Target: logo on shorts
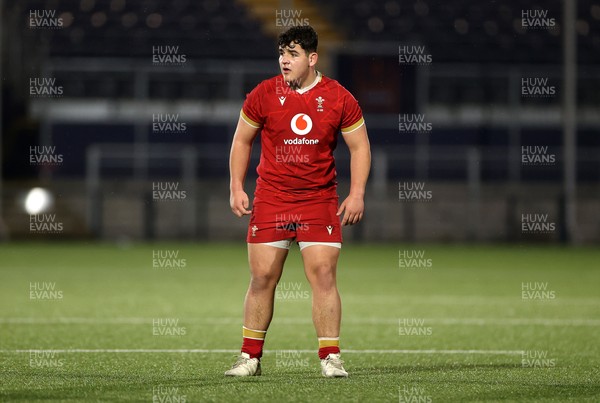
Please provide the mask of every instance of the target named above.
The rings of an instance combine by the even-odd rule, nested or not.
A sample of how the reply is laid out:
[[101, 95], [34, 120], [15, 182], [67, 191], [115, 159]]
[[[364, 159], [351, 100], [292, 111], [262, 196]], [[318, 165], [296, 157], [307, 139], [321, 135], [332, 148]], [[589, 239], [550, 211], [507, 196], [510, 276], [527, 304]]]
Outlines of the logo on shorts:
[[291, 128], [294, 133], [298, 135], [304, 135], [308, 134], [311, 130], [313, 125], [311, 118], [307, 115], [303, 113], [299, 113], [294, 116], [291, 121]]
[[259, 228], [255, 225], [251, 227], [252, 234], [250, 235], [253, 237], [257, 236], [256, 235], [256, 232]]
[[330, 236], [332, 234], [333, 226], [326, 226], [326, 228]]

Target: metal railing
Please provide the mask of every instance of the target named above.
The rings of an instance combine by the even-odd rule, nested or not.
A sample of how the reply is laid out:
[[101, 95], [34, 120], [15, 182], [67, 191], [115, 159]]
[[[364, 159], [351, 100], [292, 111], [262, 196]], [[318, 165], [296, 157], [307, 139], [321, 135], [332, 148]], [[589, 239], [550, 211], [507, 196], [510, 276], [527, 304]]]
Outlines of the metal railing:
[[[88, 148], [86, 155], [87, 222], [89, 230], [98, 237], [103, 237], [103, 220], [106, 185], [115, 181], [126, 181], [129, 185], [124, 196], [141, 201], [144, 238], [152, 239], [156, 234], [156, 222], [155, 205], [151, 196], [150, 182], [167, 179], [181, 183], [187, 192], [187, 198], [181, 208], [184, 212], [180, 223], [176, 224], [180, 235], [184, 237], [202, 237], [206, 235], [209, 218], [213, 212], [208, 210], [208, 200], [212, 193], [198, 191], [198, 182], [221, 183], [226, 188], [226, 171], [208, 177], [198, 171], [198, 167], [220, 164], [227, 159], [228, 147], [223, 145], [207, 145], [200, 147], [186, 145], [160, 144], [145, 145], [97, 144]], [[505, 149], [468, 147], [430, 147], [428, 155], [419, 155], [410, 150], [397, 147], [374, 147], [372, 151], [373, 160], [369, 192], [370, 200], [388, 201], [397, 195], [397, 184], [402, 181], [420, 181], [430, 184], [452, 185], [456, 188], [464, 189], [464, 193], [456, 195], [456, 199], [465, 201], [469, 213], [466, 227], [474, 240], [481, 229], [482, 188], [490, 183], [510, 190], [511, 194], [528, 185], [508, 180], [508, 173], [512, 162]], [[600, 149], [588, 150], [578, 158], [600, 177]], [[348, 180], [349, 155], [343, 146], [336, 153], [336, 164], [342, 181]], [[247, 183], [249, 189], [253, 187], [251, 183], [255, 177], [254, 170], [261, 151], [255, 146], [252, 155]], [[504, 178], [488, 181], [485, 172], [490, 169], [494, 171], [505, 171]], [[152, 173], [152, 167], [159, 164], [164, 168], [168, 166], [172, 168], [170, 176], [160, 173]], [[107, 168], [112, 169], [113, 175], [102, 174]], [[535, 169], [546, 169], [551, 167], [541, 166]], [[530, 195], [543, 198], [549, 195]], [[553, 184], [557, 187], [561, 178]]]

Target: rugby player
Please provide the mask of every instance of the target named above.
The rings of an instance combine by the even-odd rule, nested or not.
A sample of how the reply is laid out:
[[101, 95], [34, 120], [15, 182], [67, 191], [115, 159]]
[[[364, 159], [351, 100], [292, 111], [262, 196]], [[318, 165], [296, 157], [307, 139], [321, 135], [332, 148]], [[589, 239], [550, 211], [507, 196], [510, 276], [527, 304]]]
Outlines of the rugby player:
[[[322, 375], [326, 377], [347, 377], [340, 355], [339, 341], [341, 316], [341, 302], [336, 283], [336, 267], [342, 243], [341, 226], [357, 224], [363, 217], [365, 188], [370, 169], [370, 147], [362, 112], [356, 99], [336, 81], [316, 71], [318, 36], [311, 26], [295, 26], [280, 34], [278, 40], [280, 75], [263, 81], [248, 94], [241, 111], [230, 152], [230, 206], [236, 216], [250, 215], [247, 236], [249, 262], [251, 278], [245, 299], [241, 354], [231, 369], [224, 373], [228, 376], [253, 376], [261, 374], [260, 362], [266, 333], [272, 318], [275, 292], [291, 243], [296, 240], [300, 248], [306, 277], [312, 287], [312, 317], [318, 341]], [[340, 132], [350, 151], [351, 182], [349, 194], [339, 205], [336, 187], [336, 172], [333, 154]], [[244, 187], [253, 141], [260, 132], [262, 148], [252, 209]]]

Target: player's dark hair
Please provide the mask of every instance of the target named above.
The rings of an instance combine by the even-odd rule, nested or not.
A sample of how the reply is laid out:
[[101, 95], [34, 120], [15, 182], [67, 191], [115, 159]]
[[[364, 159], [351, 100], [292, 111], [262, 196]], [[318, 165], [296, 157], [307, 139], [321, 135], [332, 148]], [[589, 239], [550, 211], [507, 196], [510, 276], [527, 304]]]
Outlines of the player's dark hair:
[[301, 46], [307, 54], [317, 51], [318, 41], [318, 36], [315, 30], [310, 25], [303, 25], [299, 26], [294, 26], [279, 34], [278, 41], [278, 48], [284, 48], [292, 42]]

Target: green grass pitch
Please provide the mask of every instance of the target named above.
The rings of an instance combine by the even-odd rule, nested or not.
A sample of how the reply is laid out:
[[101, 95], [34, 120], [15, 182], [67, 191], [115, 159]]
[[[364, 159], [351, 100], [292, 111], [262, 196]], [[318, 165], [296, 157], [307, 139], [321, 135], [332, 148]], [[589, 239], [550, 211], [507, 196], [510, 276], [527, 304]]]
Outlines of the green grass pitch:
[[[240, 345], [242, 305], [248, 278], [245, 244], [160, 244], [124, 245], [72, 243], [0, 244], [0, 401], [72, 401], [237, 402], [329, 402], [600, 401], [600, 249], [526, 246], [345, 245], [337, 272], [343, 303], [341, 346], [349, 379], [327, 379], [320, 377], [316, 337], [310, 317], [310, 289], [304, 276], [297, 247], [291, 250], [277, 296], [275, 315], [267, 336], [262, 376], [242, 379], [225, 378], [222, 373], [229, 368]], [[166, 256], [154, 263], [153, 251]], [[182, 266], [155, 269], [154, 264]]]

